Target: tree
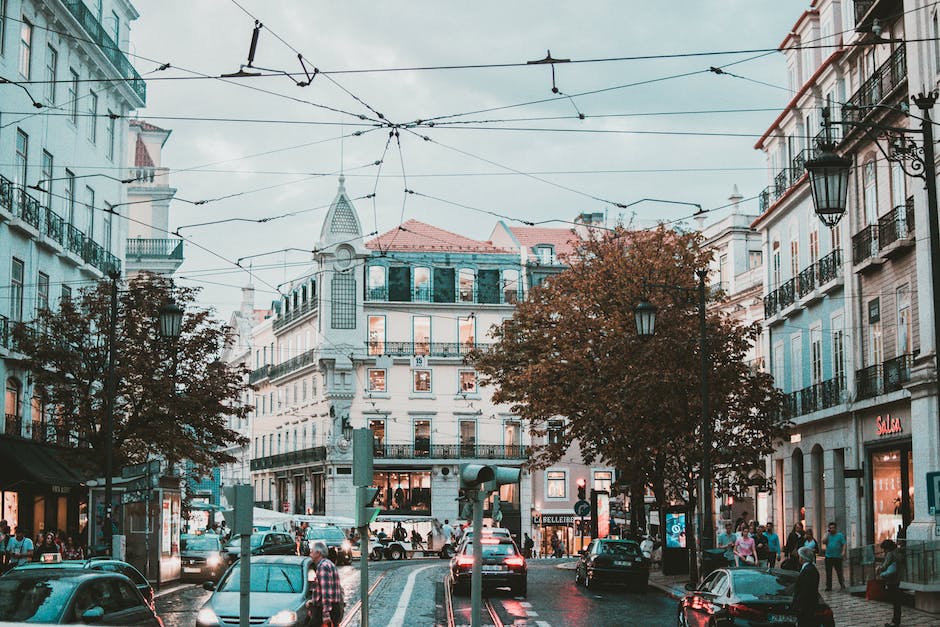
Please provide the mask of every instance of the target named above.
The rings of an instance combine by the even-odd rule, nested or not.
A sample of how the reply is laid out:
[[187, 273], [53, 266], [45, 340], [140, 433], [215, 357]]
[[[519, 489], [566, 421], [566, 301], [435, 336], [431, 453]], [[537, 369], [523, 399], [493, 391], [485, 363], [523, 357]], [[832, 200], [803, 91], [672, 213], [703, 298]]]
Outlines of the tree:
[[[662, 227], [652, 231], [629, 231], [619, 228], [606, 236], [582, 242], [578, 255], [568, 259], [569, 268], [530, 291], [528, 300], [518, 305], [513, 317], [491, 332], [496, 342], [489, 351], [475, 351], [470, 357], [481, 375], [481, 383], [495, 386], [494, 401], [508, 403], [536, 435], [545, 435], [548, 422], [561, 416], [567, 418], [562, 436], [553, 443], [535, 447], [530, 463], [538, 468], [556, 462], [575, 441], [588, 464], [601, 458], [620, 470], [622, 485], [652, 485], [660, 506], [677, 501], [695, 508], [702, 455], [701, 434], [700, 355], [698, 318], [695, 269], [707, 267], [711, 252], [702, 249], [700, 235], [678, 233]], [[788, 426], [780, 413], [781, 397], [768, 374], [752, 371], [742, 359], [760, 331], [757, 324], [742, 328], [715, 309], [707, 314], [707, 338], [711, 355], [710, 400], [714, 448], [712, 454], [716, 484], [730, 485], [738, 481], [738, 470], [758, 467]], [[633, 308], [644, 297], [659, 306], [655, 336], [646, 340], [637, 336]], [[694, 525], [690, 525], [689, 545], [695, 551]], [[652, 283], [685, 288], [676, 290], [653, 288]]]
[[[116, 387], [113, 425], [114, 469], [158, 455], [173, 463], [186, 459], [202, 470], [234, 459], [221, 448], [230, 443], [244, 445], [248, 441], [226, 426], [227, 417], [243, 418], [251, 408], [243, 400], [245, 369], [217, 361], [227, 339], [226, 326], [212, 317], [212, 312], [194, 307], [196, 289], [174, 286], [168, 277], [144, 273], [132, 279], [119, 293], [115, 354]], [[76, 299], [62, 299], [58, 311], [41, 310], [32, 326], [20, 325], [13, 331], [21, 351], [28, 356], [25, 365], [30, 371], [39, 402], [47, 408], [46, 415], [63, 442], [66, 436], [73, 442], [72, 457], [89, 471], [104, 474], [107, 443], [103, 425], [107, 404], [105, 386], [108, 358], [108, 328], [110, 317], [110, 280], [103, 280], [81, 291]], [[181, 334], [177, 340], [162, 337], [159, 328], [159, 309], [172, 298], [184, 311]]]

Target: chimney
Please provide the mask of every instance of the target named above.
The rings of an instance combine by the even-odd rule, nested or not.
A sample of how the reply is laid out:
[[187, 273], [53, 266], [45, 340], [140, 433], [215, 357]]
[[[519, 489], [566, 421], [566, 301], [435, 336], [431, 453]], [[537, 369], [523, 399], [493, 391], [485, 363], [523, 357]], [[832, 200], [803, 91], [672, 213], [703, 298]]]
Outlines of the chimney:
[[575, 231], [580, 239], [590, 239], [598, 234], [598, 229], [589, 228], [593, 226], [605, 226], [605, 214], [602, 212], [587, 213], [583, 212], [578, 215], [574, 221], [576, 224]]
[[252, 284], [242, 287], [242, 299], [240, 311], [242, 318], [249, 319], [252, 317], [254, 309], [254, 295], [255, 289]]

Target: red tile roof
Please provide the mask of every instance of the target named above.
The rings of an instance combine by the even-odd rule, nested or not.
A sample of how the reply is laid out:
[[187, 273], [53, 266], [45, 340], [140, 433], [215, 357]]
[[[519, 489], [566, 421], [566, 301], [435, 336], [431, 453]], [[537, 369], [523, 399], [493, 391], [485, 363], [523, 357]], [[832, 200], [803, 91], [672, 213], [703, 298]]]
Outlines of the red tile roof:
[[508, 227], [521, 246], [525, 247], [528, 254], [532, 256], [532, 247], [541, 244], [553, 245], [556, 256], [562, 257], [575, 253], [575, 245], [579, 238], [570, 228], [526, 227]]
[[138, 133], [137, 137], [135, 151], [135, 167], [156, 167], [140, 135]]
[[389, 250], [395, 251], [434, 252], [438, 251], [501, 254], [511, 253], [514, 251], [499, 248], [486, 241], [475, 240], [413, 219], [365, 243], [368, 249], [384, 251]]
[[133, 127], [138, 127], [145, 131], [164, 132], [169, 132], [164, 129], [156, 126], [144, 120], [136, 119], [129, 120], [129, 125]]

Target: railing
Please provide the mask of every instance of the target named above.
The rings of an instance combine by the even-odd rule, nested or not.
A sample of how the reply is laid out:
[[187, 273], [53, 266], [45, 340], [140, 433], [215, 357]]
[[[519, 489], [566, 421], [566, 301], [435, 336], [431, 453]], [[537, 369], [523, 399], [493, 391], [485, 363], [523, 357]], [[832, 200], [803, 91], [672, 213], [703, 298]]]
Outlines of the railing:
[[798, 292], [800, 297], [802, 297], [814, 290], [816, 286], [816, 282], [817, 268], [815, 262], [800, 272], [798, 276]]
[[4, 426], [4, 430], [3, 434], [16, 437], [21, 437], [22, 433], [22, 420], [17, 416], [13, 414], [5, 414]]
[[367, 301], [388, 301], [388, 291], [386, 287], [369, 287], [367, 291]]
[[44, 223], [44, 234], [51, 239], [61, 245], [64, 243], [66, 221], [48, 207], [44, 207], [45, 218]]
[[790, 417], [796, 417], [836, 406], [842, 402], [842, 394], [845, 389], [845, 376], [839, 376], [784, 395], [784, 403]]
[[823, 286], [839, 277], [842, 273], [842, 268], [841, 249], [835, 249], [827, 255], [822, 258], [817, 262], [818, 266], [818, 282], [820, 286]]
[[901, 581], [914, 584], [933, 585], [940, 583], [940, 541], [921, 541], [907, 540], [904, 544], [904, 549], [900, 552], [899, 567], [899, 573]]
[[400, 356], [423, 355], [434, 357], [462, 357], [475, 349], [484, 351], [489, 349], [490, 344], [470, 343], [407, 342], [393, 341], [386, 341], [384, 342], [366, 342], [368, 354], [372, 356], [386, 355], [391, 356]]
[[774, 316], [779, 309], [778, 296], [776, 289], [774, 291], [763, 297], [764, 309], [764, 315], [765, 319]]
[[134, 68], [125, 55], [119, 48], [117, 43], [113, 41], [93, 14], [81, 0], [63, 0], [64, 4], [72, 14], [81, 24], [92, 40], [97, 43], [105, 57], [109, 60], [121, 77], [125, 79], [142, 102], [146, 102], [146, 84]]
[[166, 259], [183, 260], [183, 240], [177, 239], [156, 239], [128, 238], [127, 243], [126, 256], [129, 258], [133, 257], [139, 259], [145, 258], [154, 259]]
[[[878, 545], [867, 545], [859, 547], [847, 549], [849, 572], [849, 586], [864, 586], [866, 582], [877, 578], [877, 572], [884, 559], [884, 554]], [[906, 580], [904, 565], [905, 559], [900, 559], [898, 565], [899, 572], [902, 580]]]
[[[453, 291], [448, 300], [438, 299], [437, 290], [423, 286], [412, 289], [412, 300], [403, 302], [454, 303], [500, 304], [516, 304], [522, 299], [519, 290], [508, 290], [500, 289], [495, 292], [489, 292], [481, 293], [478, 287], [474, 289], [470, 299], [463, 298], [459, 290]], [[366, 289], [366, 300], [382, 302], [389, 300], [389, 291], [387, 287], [371, 287]]]
[[290, 373], [312, 364], [316, 363], [319, 355], [319, 349], [311, 349], [286, 361], [270, 367], [269, 376], [272, 380]]
[[900, 205], [894, 208], [887, 214], [879, 219], [878, 230], [879, 228], [879, 245], [882, 250], [900, 239], [905, 239], [914, 235], [914, 212], [913, 199], [909, 199], [904, 205]]
[[865, 228], [853, 236], [853, 263], [858, 264], [866, 260], [877, 256], [879, 249], [879, 229], [878, 225], [872, 225]]
[[326, 458], [326, 446], [318, 446], [311, 448], [252, 459], [250, 463], [250, 468], [252, 471], [277, 468], [288, 466], [324, 461]]
[[[842, 108], [842, 116], [844, 121], [851, 122], [859, 122], [870, 114], [873, 106], [878, 104], [907, 78], [907, 72], [905, 46], [899, 46], [883, 64], [863, 83]], [[858, 10], [858, 2], [855, 6]]]
[[856, 394], [857, 400], [861, 400], [875, 397], [881, 393], [882, 369], [882, 364], [877, 364], [860, 369], [856, 373]]
[[270, 377], [271, 365], [264, 365], [259, 368], [252, 371], [249, 375], [249, 384], [252, 385], [262, 380]]
[[902, 389], [904, 384], [910, 381], [911, 371], [913, 360], [912, 355], [906, 354], [884, 361], [883, 364], [883, 387], [884, 393], [888, 393]]
[[317, 309], [318, 303], [315, 297], [311, 299], [288, 312], [281, 315], [272, 323], [272, 328], [275, 330], [279, 329], [303, 316], [308, 313]]
[[789, 279], [781, 284], [777, 291], [778, 293], [779, 306], [782, 310], [791, 305], [795, 302], [795, 279]]
[[396, 459], [413, 459], [417, 458], [440, 459], [488, 459], [515, 460], [528, 458], [528, 447], [524, 445], [453, 444], [443, 445], [433, 445], [421, 443], [396, 444], [380, 443], [374, 446], [373, 453], [375, 458]]

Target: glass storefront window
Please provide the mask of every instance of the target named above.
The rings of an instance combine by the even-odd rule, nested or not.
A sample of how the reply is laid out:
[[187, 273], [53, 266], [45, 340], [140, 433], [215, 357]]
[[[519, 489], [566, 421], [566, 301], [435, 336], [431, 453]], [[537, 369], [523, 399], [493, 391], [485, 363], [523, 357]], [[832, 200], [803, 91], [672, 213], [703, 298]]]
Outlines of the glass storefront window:
[[876, 545], [885, 539], [896, 539], [899, 531], [904, 530], [913, 517], [913, 467], [910, 449], [902, 448], [871, 452], [872, 480], [872, 497], [874, 536], [873, 541]]
[[431, 510], [431, 471], [416, 471], [414, 472], [375, 472], [373, 476], [373, 487], [380, 489], [375, 502], [383, 509], [383, 513], [400, 514], [429, 515]]

